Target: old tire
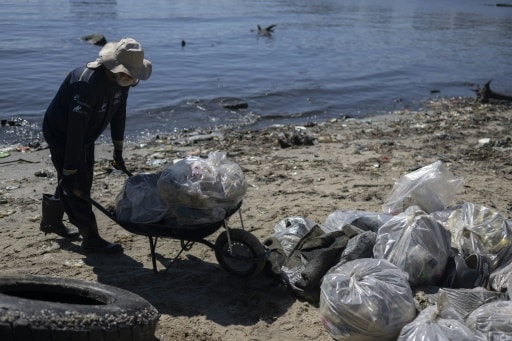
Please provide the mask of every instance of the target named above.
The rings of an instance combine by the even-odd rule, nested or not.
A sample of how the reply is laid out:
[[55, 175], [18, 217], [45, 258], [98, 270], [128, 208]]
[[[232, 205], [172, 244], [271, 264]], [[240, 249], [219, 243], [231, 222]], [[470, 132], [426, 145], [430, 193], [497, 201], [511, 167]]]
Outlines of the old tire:
[[249, 232], [241, 229], [230, 229], [229, 233], [232, 247], [230, 252], [227, 232], [223, 231], [218, 237], [215, 243], [215, 252], [217, 260], [221, 267], [230, 273], [243, 277], [256, 276], [263, 270], [266, 260], [266, 252], [265, 248], [256, 237]]
[[158, 311], [148, 302], [139, 296], [126, 290], [102, 284], [73, 279], [44, 276], [23, 275], [0, 276], [0, 340], [7, 341], [42, 341], [49, 340], [53, 341], [68, 340], [104, 341], [117, 340], [155, 340], [155, 331], [159, 316]]

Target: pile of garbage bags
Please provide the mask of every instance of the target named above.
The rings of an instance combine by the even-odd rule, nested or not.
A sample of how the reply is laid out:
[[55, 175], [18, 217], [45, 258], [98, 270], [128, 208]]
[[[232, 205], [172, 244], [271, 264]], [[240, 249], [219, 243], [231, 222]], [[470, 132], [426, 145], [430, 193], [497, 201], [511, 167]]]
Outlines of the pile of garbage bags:
[[335, 340], [496, 340], [512, 339], [512, 290], [507, 290], [512, 284], [512, 228], [509, 221], [491, 208], [468, 202], [452, 206], [457, 191], [463, 183], [463, 179], [456, 177], [439, 161], [401, 177], [395, 184], [390, 195], [383, 205], [383, 212], [340, 210], [331, 213], [321, 225], [299, 216], [285, 218], [276, 224], [274, 231], [263, 243], [270, 249], [269, 261], [273, 272], [282, 279], [298, 297], [319, 305], [323, 324]]
[[242, 170], [239, 165], [228, 159], [223, 152], [217, 151], [208, 154], [207, 158], [190, 156], [166, 167], [161, 172], [154, 174], [140, 174], [130, 177], [125, 183], [123, 189], [117, 196], [115, 211], [118, 220], [141, 224], [160, 223], [178, 224], [184, 226], [188, 225], [205, 224], [221, 221], [231, 214], [241, 203], [247, 188], [247, 184]]

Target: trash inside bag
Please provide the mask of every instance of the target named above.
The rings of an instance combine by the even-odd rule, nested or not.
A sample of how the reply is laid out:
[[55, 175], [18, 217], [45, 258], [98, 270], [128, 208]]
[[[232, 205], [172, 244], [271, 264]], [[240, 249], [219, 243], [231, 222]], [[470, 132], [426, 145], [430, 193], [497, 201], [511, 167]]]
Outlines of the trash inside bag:
[[270, 237], [276, 238], [280, 242], [284, 252], [288, 256], [297, 244], [301, 238], [309, 232], [315, 224], [315, 223], [308, 219], [298, 216], [292, 216], [281, 220], [274, 227], [275, 233]]
[[444, 166], [440, 160], [403, 176], [395, 183], [390, 195], [383, 205], [383, 212], [394, 215], [404, 211], [411, 206], [418, 206], [427, 213], [443, 210], [449, 206], [453, 201], [456, 193], [463, 183], [463, 178], [456, 177], [448, 170]]
[[411, 286], [435, 284], [442, 278], [451, 251], [450, 244], [450, 233], [440, 223], [417, 207], [413, 206], [389, 220], [378, 230], [374, 250], [374, 257], [386, 259], [409, 274], [409, 282]]
[[489, 258], [491, 262], [491, 271], [497, 268], [501, 263], [509, 258], [512, 246], [512, 230], [508, 223], [497, 211], [481, 205], [465, 202], [461, 207], [453, 211], [450, 215], [445, 226], [451, 233], [451, 241], [452, 247], [457, 249], [462, 256], [466, 257], [475, 254], [483, 255]]
[[299, 216], [293, 216], [282, 219], [274, 227], [274, 233], [265, 239], [263, 243], [269, 251], [268, 260], [272, 272], [277, 275], [281, 275], [281, 269], [284, 264], [301, 239], [315, 226], [318, 228], [317, 224], [306, 218]]
[[462, 289], [440, 288], [437, 294], [437, 301], [442, 297], [446, 305], [448, 305], [464, 320], [477, 308], [485, 304], [497, 301], [507, 300], [506, 294], [488, 290], [482, 287], [470, 289]]
[[332, 268], [324, 277], [321, 285], [320, 312], [325, 328], [335, 340], [396, 340], [402, 328], [416, 317], [416, 311], [413, 297], [407, 274], [385, 259], [366, 258], [354, 260]]
[[512, 314], [512, 301], [495, 301], [481, 306], [474, 310], [466, 319], [466, 324], [476, 335], [478, 340], [512, 340], [512, 323], [510, 323]]
[[474, 254], [464, 258], [462, 255], [457, 253], [449, 256], [447, 264], [442, 278], [438, 285], [450, 288], [464, 288], [487, 287], [489, 282], [490, 274], [490, 259], [484, 255]]
[[210, 152], [207, 158], [195, 157], [190, 156], [164, 168], [157, 184], [160, 194], [164, 201], [173, 206], [178, 206], [198, 208], [217, 207], [232, 208], [238, 204], [242, 199], [247, 189], [247, 184], [242, 170], [239, 165], [227, 159], [223, 152]]
[[187, 224], [216, 222], [223, 219], [228, 213], [240, 204], [247, 189], [247, 184], [242, 170], [238, 164], [229, 160], [224, 153], [218, 151], [209, 153], [208, 158], [188, 157], [164, 168], [157, 184], [158, 191], [162, 199], [168, 204], [169, 208], [166, 217], [170, 218], [174, 217], [180, 224]]
[[168, 205], [163, 201], [158, 192], [156, 184], [160, 175], [159, 173], [156, 174], [140, 174], [132, 176], [126, 180], [123, 189], [116, 198], [116, 202], [115, 207], [116, 217], [119, 221], [123, 221], [137, 223], [152, 223], [161, 221], [168, 209]]
[[189, 157], [181, 160], [175, 164], [167, 167], [160, 173], [152, 174], [141, 174], [130, 177], [126, 182], [122, 191], [116, 199], [116, 215], [119, 220], [137, 223], [151, 223], [165, 221], [173, 224], [186, 225], [206, 224], [221, 221], [237, 210], [247, 189], [247, 184], [240, 166], [226, 158], [225, 154], [221, 152], [211, 152], [206, 159], [195, 157]]
[[[499, 292], [508, 290], [509, 293], [512, 294], [512, 288], [509, 286], [512, 280], [512, 259], [500, 266], [494, 271], [490, 275], [490, 285], [492, 289]], [[510, 288], [510, 290], [507, 289]]]

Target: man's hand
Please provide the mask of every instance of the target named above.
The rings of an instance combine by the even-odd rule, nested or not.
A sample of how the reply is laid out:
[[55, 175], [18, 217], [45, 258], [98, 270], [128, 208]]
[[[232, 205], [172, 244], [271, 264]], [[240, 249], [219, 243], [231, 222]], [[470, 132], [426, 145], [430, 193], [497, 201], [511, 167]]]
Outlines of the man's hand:
[[123, 172], [129, 176], [132, 176], [132, 173], [127, 169], [122, 155], [122, 151], [118, 150], [114, 150], [113, 158], [113, 162], [111, 164], [115, 169], [123, 171]]
[[126, 166], [123, 158], [122, 151], [123, 150], [114, 150], [113, 155], [114, 165], [117, 169], [122, 170], [126, 170]]

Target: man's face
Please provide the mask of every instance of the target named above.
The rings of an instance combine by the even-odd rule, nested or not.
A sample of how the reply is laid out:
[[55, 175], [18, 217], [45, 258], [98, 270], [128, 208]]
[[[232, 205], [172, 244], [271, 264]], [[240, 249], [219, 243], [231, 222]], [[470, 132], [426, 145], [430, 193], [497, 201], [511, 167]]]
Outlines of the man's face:
[[130, 86], [135, 85], [138, 83], [138, 80], [125, 73], [121, 72], [115, 74], [115, 79], [117, 84], [122, 87], [126, 87]]

